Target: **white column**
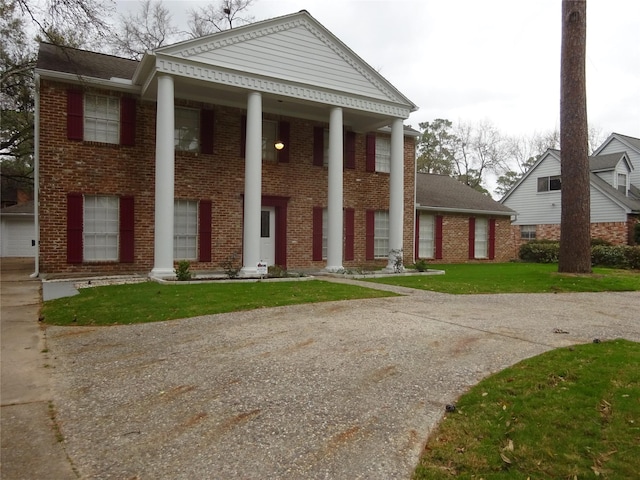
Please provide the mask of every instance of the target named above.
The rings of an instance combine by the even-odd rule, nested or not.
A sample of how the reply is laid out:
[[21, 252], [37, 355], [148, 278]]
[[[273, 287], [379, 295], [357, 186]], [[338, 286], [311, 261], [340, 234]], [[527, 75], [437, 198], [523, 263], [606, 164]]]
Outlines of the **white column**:
[[402, 119], [398, 118], [392, 121], [391, 131], [390, 189], [389, 212], [389, 245], [390, 251], [388, 263], [386, 270], [389, 271], [403, 270], [404, 268], [396, 258], [403, 252], [403, 226], [404, 204], [404, 142], [403, 123]]
[[247, 111], [245, 166], [244, 213], [243, 244], [243, 266], [240, 272], [241, 276], [257, 275], [257, 264], [260, 260], [260, 238], [262, 163], [262, 98], [260, 93], [252, 92], [248, 94]]
[[328, 227], [327, 250], [327, 263], [326, 270], [333, 272], [339, 271], [343, 268], [342, 264], [343, 256], [343, 113], [341, 108], [335, 107], [330, 111], [329, 134], [328, 190]]
[[166, 277], [174, 275], [173, 261], [174, 211], [174, 173], [175, 163], [174, 140], [174, 82], [172, 77], [168, 75], [160, 75], [158, 79], [156, 133], [156, 161], [155, 184], [155, 218], [154, 241], [154, 266], [150, 275], [157, 277]]

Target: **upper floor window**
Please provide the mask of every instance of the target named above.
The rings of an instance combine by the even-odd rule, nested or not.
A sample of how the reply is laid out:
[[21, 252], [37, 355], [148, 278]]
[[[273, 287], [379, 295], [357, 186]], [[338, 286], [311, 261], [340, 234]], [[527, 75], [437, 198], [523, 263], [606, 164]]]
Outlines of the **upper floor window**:
[[554, 176], [538, 177], [537, 182], [537, 191], [540, 192], [553, 191], [557, 191], [561, 190], [561, 178], [558, 174], [558, 176]]
[[277, 151], [275, 147], [275, 144], [278, 140], [278, 122], [270, 120], [264, 120], [262, 124], [262, 158], [264, 162], [277, 163]]
[[175, 107], [174, 144], [176, 151], [199, 152], [200, 128], [200, 110], [180, 107]]
[[626, 196], [627, 194], [627, 175], [618, 173], [617, 176], [617, 189]]
[[390, 172], [391, 148], [391, 143], [390, 138], [384, 137], [376, 136], [375, 145], [375, 171], [388, 173]]
[[84, 140], [89, 141], [118, 144], [120, 140], [119, 136], [120, 130], [120, 99], [116, 97], [112, 97], [103, 95], [86, 94], [84, 98]]

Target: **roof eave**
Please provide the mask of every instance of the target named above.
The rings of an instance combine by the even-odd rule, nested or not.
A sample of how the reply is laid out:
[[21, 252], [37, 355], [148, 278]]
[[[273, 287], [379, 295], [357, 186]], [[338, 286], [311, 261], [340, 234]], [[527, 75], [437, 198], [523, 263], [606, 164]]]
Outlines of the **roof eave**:
[[105, 87], [110, 89], [134, 93], [140, 93], [140, 86], [134, 85], [131, 80], [114, 77], [111, 79], [106, 79], [86, 76], [64, 72], [55, 71], [43, 69], [35, 69], [35, 73], [40, 75], [42, 79], [58, 80], [70, 83], [82, 84], [87, 83], [93, 86]]
[[516, 215], [516, 211], [498, 211], [492, 210], [470, 209], [462, 208], [446, 207], [423, 205], [416, 203], [416, 210], [425, 211], [436, 211], [454, 213], [477, 214], [485, 215], [506, 216], [512, 217], [510, 216]]

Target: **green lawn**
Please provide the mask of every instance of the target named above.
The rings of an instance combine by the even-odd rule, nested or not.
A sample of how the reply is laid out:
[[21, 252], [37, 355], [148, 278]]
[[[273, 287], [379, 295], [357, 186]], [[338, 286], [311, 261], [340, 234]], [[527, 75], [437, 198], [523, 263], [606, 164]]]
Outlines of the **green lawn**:
[[142, 323], [192, 317], [202, 315], [306, 303], [390, 296], [395, 294], [377, 290], [317, 280], [304, 281], [212, 283], [167, 285], [150, 282], [135, 284], [106, 286], [81, 289], [79, 295], [44, 302], [41, 313], [46, 324], [65, 325], [102, 325]]
[[502, 263], [500, 264], [469, 264], [429, 265], [430, 269], [445, 270], [445, 275], [427, 276], [423, 275], [390, 277], [371, 279], [367, 281], [454, 294], [515, 293], [599, 292], [604, 291], [633, 291], [640, 290], [640, 272], [605, 268], [594, 268], [591, 275], [570, 275], [557, 273], [557, 264], [517, 263]]
[[413, 479], [576, 479], [590, 478], [621, 479], [637, 478], [640, 470], [640, 344], [623, 340], [616, 340], [555, 350], [527, 360], [486, 379], [474, 387], [457, 402], [455, 412], [448, 413], [430, 437]]

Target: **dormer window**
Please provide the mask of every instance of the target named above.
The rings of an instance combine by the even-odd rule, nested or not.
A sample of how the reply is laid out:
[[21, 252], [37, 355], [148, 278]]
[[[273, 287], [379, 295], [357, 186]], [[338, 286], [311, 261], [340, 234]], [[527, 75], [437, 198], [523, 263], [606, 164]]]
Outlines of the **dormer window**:
[[625, 174], [618, 173], [617, 176], [617, 187], [618, 191], [619, 191], [626, 196], [628, 191], [627, 184], [627, 175]]
[[561, 176], [548, 176], [546, 177], [538, 177], [537, 182], [537, 192], [557, 191], [561, 190]]

